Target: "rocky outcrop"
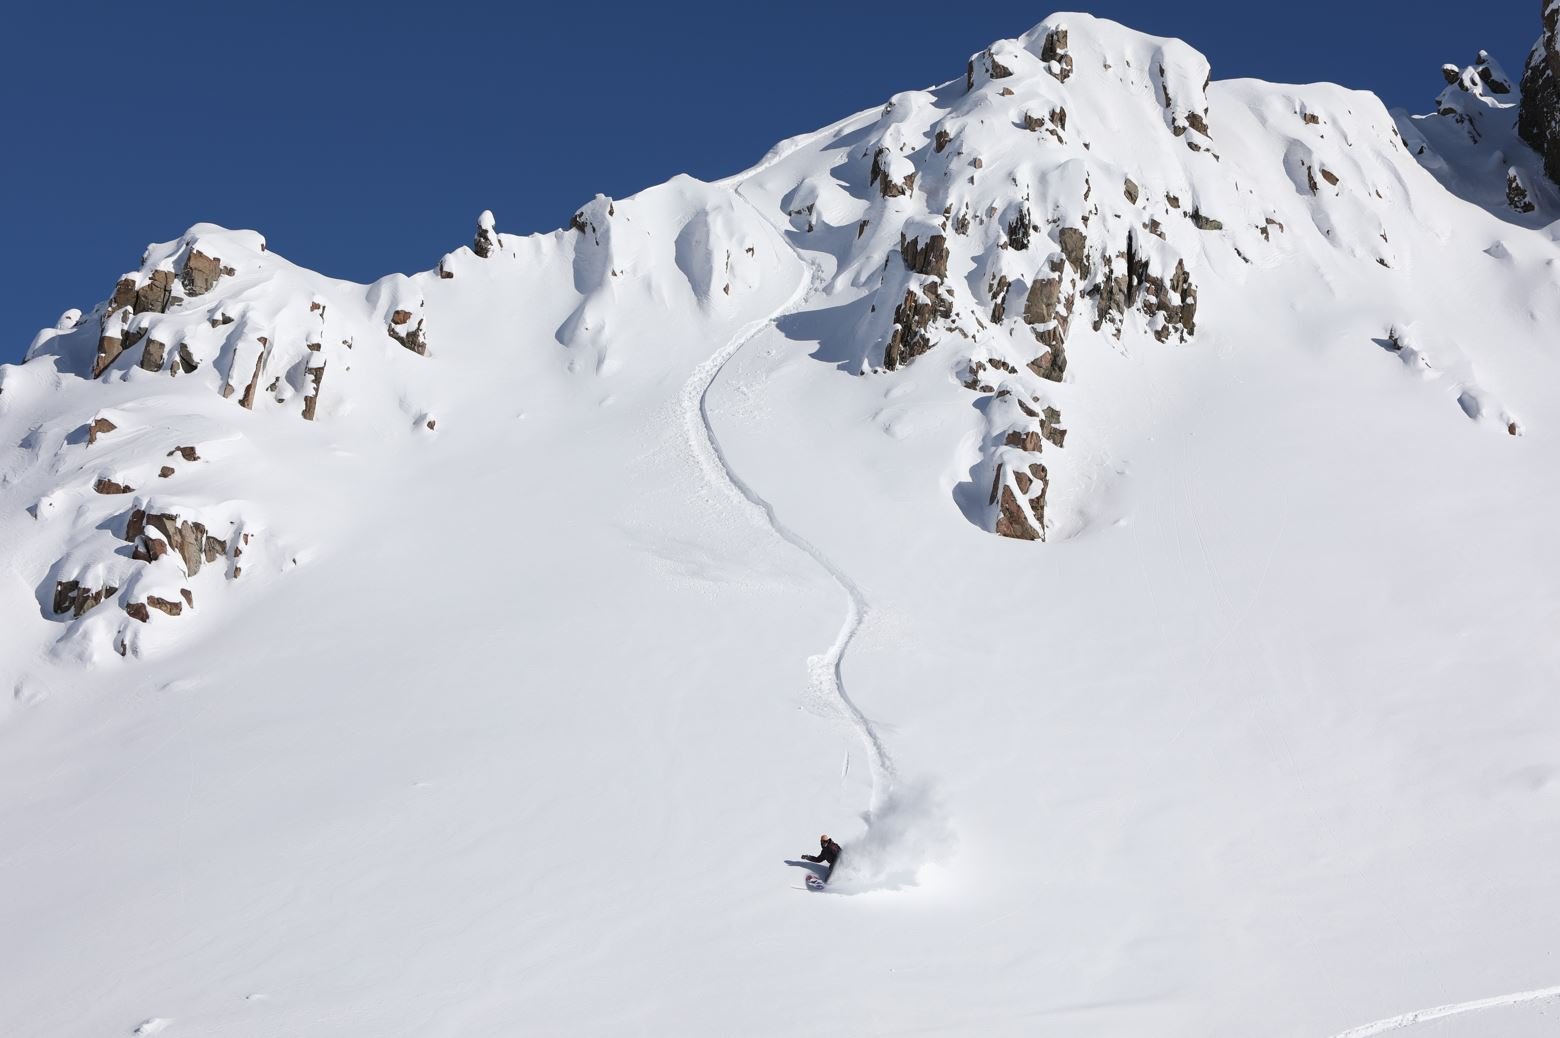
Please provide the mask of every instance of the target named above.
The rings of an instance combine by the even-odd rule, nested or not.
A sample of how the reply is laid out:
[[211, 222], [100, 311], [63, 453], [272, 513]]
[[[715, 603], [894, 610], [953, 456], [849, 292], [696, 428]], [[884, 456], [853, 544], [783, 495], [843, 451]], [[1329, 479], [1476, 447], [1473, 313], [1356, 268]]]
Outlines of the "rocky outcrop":
[[918, 290], [908, 289], [894, 312], [890, 338], [884, 352], [883, 367], [891, 371], [907, 364], [933, 347], [935, 343], [928, 330], [935, 319], [948, 319], [952, 314], [952, 302], [941, 290], [940, 282], [929, 281]]
[[413, 314], [405, 309], [396, 309], [391, 314], [387, 330], [390, 337], [406, 349], [418, 355], [427, 355], [427, 344], [424, 334], [424, 321], [420, 317], [412, 324]]
[[907, 238], [902, 232], [900, 249], [906, 268], [915, 273], [943, 278], [947, 277], [948, 247], [945, 236], [940, 234], [930, 235], [924, 247], [918, 238]]
[[973, 56], [967, 64], [966, 75], [966, 90], [973, 90], [979, 82], [1008, 78], [1013, 74], [1012, 69], [1005, 65], [993, 54], [992, 50], [988, 48]]
[[1042, 46], [1040, 57], [1048, 72], [1060, 82], [1065, 82], [1071, 77], [1074, 67], [1073, 57], [1068, 53], [1069, 33], [1067, 28], [1058, 26], [1048, 33]]
[[880, 147], [874, 154], [870, 173], [869, 184], [876, 185], [884, 198], [902, 197], [909, 195], [913, 191], [917, 173], [910, 163], [894, 153], [888, 147]]
[[53, 601], [53, 612], [57, 615], [68, 615], [78, 618], [117, 593], [118, 588], [110, 585], [91, 589], [84, 587], [79, 580], [57, 581]]
[[183, 519], [175, 513], [149, 513], [144, 509], [137, 508], [131, 512], [123, 539], [133, 545], [132, 558], [145, 562], [154, 562], [170, 553], [182, 561], [185, 577], [194, 577], [204, 564], [211, 563], [228, 555], [229, 541], [210, 534], [203, 523]]
[[1515, 168], [1507, 169], [1507, 186], [1506, 197], [1508, 206], [1514, 211], [1521, 214], [1533, 213], [1537, 208], [1520, 174]]
[[502, 241], [496, 231], [496, 225], [494, 216], [491, 210], [484, 210], [479, 216], [477, 222], [477, 231], [472, 247], [476, 255], [482, 258], [488, 258], [502, 245]]
[[224, 266], [219, 258], [208, 256], [197, 249], [192, 248], [179, 275], [180, 282], [189, 296], [197, 297], [209, 291], [222, 276], [236, 274], [233, 268]]
[[1543, 32], [1530, 54], [1521, 82], [1518, 130], [1523, 140], [1543, 156], [1546, 172], [1552, 181], [1560, 184], [1560, 0], [1543, 0]]

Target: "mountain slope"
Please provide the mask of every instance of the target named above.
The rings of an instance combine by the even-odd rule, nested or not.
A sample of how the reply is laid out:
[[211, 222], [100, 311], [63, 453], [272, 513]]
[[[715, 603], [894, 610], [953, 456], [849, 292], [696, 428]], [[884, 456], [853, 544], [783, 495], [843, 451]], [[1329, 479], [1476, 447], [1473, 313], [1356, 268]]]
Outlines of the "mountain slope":
[[[560, 232], [517, 238], [483, 214], [475, 240], [426, 273], [358, 287], [289, 266], [252, 233], [202, 226], [149, 253], [103, 305], [40, 335], [26, 363], [0, 372], [0, 533], [6, 544], [0, 821], [20, 838], [0, 858], [0, 928], [31, 936], [0, 955], [0, 1026], [32, 1035], [147, 1027], [200, 1034], [781, 1033], [804, 1021], [836, 1033], [1332, 1035], [1425, 1008], [1547, 989], [1559, 900], [1547, 865], [1559, 848], [1553, 505], [1560, 270], [1550, 189], [1475, 67], [1444, 115], [1396, 120], [1372, 96], [1335, 87], [1216, 81], [1191, 47], [1070, 13], [972, 56], [963, 76], [793, 141], [721, 185], [680, 178], [626, 200], [594, 199]], [[847, 848], [830, 897], [806, 896], [788, 859], [824, 827]], [[1540, 1033], [1546, 998], [1444, 1018], [1513, 1033]], [[1515, 167], [1533, 208], [1521, 213], [1489, 186]], [[1469, 116], [1502, 127], [1497, 156], [1467, 134]]]

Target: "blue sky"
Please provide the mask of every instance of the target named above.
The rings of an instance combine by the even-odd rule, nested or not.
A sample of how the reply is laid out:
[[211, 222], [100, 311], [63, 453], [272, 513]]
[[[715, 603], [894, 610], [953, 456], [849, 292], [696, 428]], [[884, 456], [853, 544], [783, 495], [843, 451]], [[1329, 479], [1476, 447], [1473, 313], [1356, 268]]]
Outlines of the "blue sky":
[[[504, 232], [550, 231], [597, 191], [621, 197], [681, 172], [712, 180], [755, 162], [773, 143], [914, 88], [961, 76], [966, 56], [995, 39], [1019, 35], [1054, 9], [1043, 4], [934, 2], [745, 4], [670, 0], [657, 4], [292, 3], [143, 6], [31, 3], [11, 8], [0, 47], [5, 133], [0, 362], [18, 360], [36, 331], [69, 306], [94, 306], [150, 242], [171, 239], [198, 220], [258, 229], [287, 258], [335, 276], [367, 281], [389, 272], [428, 269], [446, 251], [469, 240], [476, 213], [492, 207]], [[1435, 0], [1310, 0], [1305, 4], [1144, 0], [1070, 4], [1156, 34], [1182, 37], [1209, 56], [1216, 79], [1249, 76], [1288, 82], [1327, 80], [1376, 91], [1390, 105], [1426, 112], [1442, 85], [1438, 66], [1488, 48], [1516, 76], [1539, 27], [1540, 0], [1472, 5]]]

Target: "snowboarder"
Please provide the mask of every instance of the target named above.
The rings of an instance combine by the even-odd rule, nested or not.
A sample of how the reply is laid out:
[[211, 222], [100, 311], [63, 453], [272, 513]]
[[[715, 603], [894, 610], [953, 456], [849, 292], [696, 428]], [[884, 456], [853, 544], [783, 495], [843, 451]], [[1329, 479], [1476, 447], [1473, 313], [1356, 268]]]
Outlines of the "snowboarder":
[[825, 883], [831, 876], [841, 854], [841, 846], [826, 834], [820, 836], [820, 851], [818, 855], [801, 854], [801, 860], [816, 863], [827, 863], [829, 869], [822, 878]]

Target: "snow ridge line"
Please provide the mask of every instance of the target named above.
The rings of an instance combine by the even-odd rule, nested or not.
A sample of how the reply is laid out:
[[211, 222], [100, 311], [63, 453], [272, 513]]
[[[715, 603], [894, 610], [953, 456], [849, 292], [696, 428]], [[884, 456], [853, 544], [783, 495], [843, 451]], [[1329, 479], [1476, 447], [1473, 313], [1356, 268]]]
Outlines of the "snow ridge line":
[[1486, 1009], [1504, 1007], [1556, 998], [1560, 998], [1560, 985], [1551, 987], [1418, 1010], [1359, 1026], [1337, 1034], [1332, 1038], [1367, 1038], [1422, 1023]]
[[736, 474], [714, 432], [708, 409], [708, 393], [728, 362], [751, 340], [777, 320], [798, 310], [823, 280], [820, 266], [805, 261], [811, 274], [801, 280], [790, 298], [772, 314], [741, 327], [724, 346], [695, 368], [682, 390], [681, 401], [688, 441], [710, 485], [722, 487], [735, 502], [757, 514], [776, 536], [808, 556], [831, 577], [848, 599], [846, 615], [833, 643], [826, 651], [807, 659], [812, 689], [832, 699], [842, 718], [854, 728], [868, 752], [872, 786], [872, 807], [878, 806], [886, 795], [893, 778], [893, 765], [872, 725], [846, 692], [842, 674], [842, 659], [867, 614], [867, 601], [852, 579], [827, 556], [781, 520], [771, 504]]

